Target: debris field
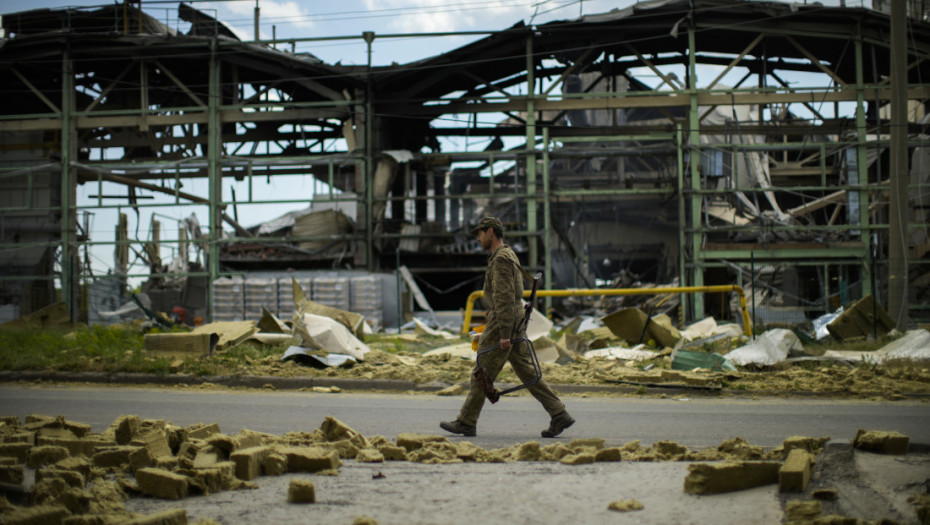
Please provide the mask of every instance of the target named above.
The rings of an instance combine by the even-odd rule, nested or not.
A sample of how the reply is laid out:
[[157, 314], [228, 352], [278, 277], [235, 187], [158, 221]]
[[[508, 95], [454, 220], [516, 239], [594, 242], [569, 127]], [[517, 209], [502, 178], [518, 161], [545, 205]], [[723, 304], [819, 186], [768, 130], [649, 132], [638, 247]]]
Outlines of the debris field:
[[[777, 485], [781, 493], [809, 494], [812, 499], [786, 501], [786, 517], [789, 523], [870, 523], [861, 519], [822, 514], [837, 494], [827, 487], [809, 491], [817, 462], [831, 438], [790, 436], [777, 448], [766, 450], [737, 436], [713, 448], [693, 450], [671, 441], [659, 441], [646, 448], [637, 441], [610, 448], [598, 437], [542, 445], [535, 440], [489, 451], [472, 443], [435, 435], [399, 433], [394, 441], [379, 435], [365, 437], [334, 417], [326, 417], [314, 432], [289, 432], [280, 436], [244, 429], [235, 435], [224, 434], [216, 423], [179, 427], [163, 420], [144, 420], [132, 415], [120, 416], [102, 433], [92, 433], [90, 425], [67, 420], [62, 416], [30, 415], [22, 422], [16, 417], [0, 417], [0, 475], [4, 496], [0, 501], [0, 524], [66, 523], [71, 524], [97, 523], [172, 524], [189, 522], [182, 499], [257, 488], [260, 476], [291, 476], [280, 498], [281, 505], [313, 505], [328, 498], [308, 476], [338, 476], [345, 463], [373, 465], [404, 461], [428, 465], [474, 463], [553, 462], [567, 466], [604, 465], [604, 470], [619, 462], [689, 462], [682, 489], [686, 494], [703, 495], [740, 491], [763, 485]], [[860, 453], [908, 456], [909, 438], [896, 432], [860, 430], [851, 442]], [[127, 510], [129, 498], [177, 502], [176, 506], [144, 515]], [[924, 487], [909, 494], [913, 512], [922, 524], [930, 517], [930, 499]], [[635, 499], [605, 500], [603, 508], [619, 512], [636, 512], [644, 505]], [[360, 516], [355, 523], [377, 523], [377, 517]], [[196, 523], [216, 523], [207, 518]]]

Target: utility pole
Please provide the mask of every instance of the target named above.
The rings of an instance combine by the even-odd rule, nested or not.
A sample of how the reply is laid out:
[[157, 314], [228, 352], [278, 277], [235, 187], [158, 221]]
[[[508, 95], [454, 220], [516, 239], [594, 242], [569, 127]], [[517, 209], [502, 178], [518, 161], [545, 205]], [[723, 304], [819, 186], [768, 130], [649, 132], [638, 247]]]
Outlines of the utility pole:
[[907, 69], [906, 0], [891, 0], [890, 65], [891, 86], [890, 107], [891, 112], [889, 214], [889, 240], [888, 307], [891, 318], [895, 320], [897, 329], [901, 331], [906, 330], [908, 306], [907, 230], [908, 201], [907, 116]]
[[256, 0], [255, 4], [254, 13], [254, 40], [257, 41], [261, 40], [260, 37], [260, 31], [259, 29], [260, 25], [259, 20], [260, 22], [260, 13], [259, 0]]

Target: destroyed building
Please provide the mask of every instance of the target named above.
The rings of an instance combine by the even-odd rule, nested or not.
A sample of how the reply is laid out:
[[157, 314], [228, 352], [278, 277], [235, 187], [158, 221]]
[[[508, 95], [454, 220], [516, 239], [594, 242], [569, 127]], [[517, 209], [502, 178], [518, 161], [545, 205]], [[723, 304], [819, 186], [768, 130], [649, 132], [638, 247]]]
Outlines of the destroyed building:
[[[483, 215], [500, 216], [525, 268], [543, 273], [546, 289], [627, 288], [651, 283], [683, 286], [738, 285], [747, 291], [758, 324], [795, 324], [871, 294], [883, 305], [894, 299], [892, 275], [905, 275], [907, 316], [915, 321], [930, 318], [930, 200], [927, 139], [930, 26], [918, 3], [909, 3], [906, 47], [907, 167], [898, 169], [892, 155], [891, 14], [886, 3], [845, 7], [733, 0], [669, 0], [536, 25], [517, 24], [450, 51], [410, 63], [368, 67], [325, 63], [313, 55], [313, 38], [284, 42], [242, 41], [220, 22], [182, 3], [177, 14], [191, 29], [181, 33], [130, 4], [86, 9], [46, 9], [4, 14], [0, 64], [0, 243], [0, 303], [13, 317], [64, 299], [76, 320], [93, 317], [90, 306], [127, 293], [126, 278], [145, 279], [161, 311], [184, 305], [209, 318], [251, 315], [258, 303], [283, 311], [291, 279], [338, 279], [347, 286], [326, 288], [352, 309], [352, 281], [385, 276], [365, 290], [366, 308], [399, 322], [416, 294], [435, 310], [460, 310], [483, 276], [485, 256], [466, 232]], [[681, 321], [714, 317], [740, 320], [726, 295], [700, 292], [681, 294], [676, 316]], [[201, 211], [178, 223], [178, 234], [164, 235], [153, 213], [168, 205]], [[291, 207], [254, 224], [239, 224], [238, 211], [271, 203]], [[103, 245], [116, 253], [110, 277], [91, 271], [90, 248]], [[113, 216], [116, 233], [91, 235], [91, 221]], [[262, 188], [274, 184], [294, 189], [284, 198], [263, 198]], [[907, 202], [894, 204], [890, 189], [906, 177]], [[892, 268], [899, 256], [891, 233], [903, 237], [904, 274]], [[903, 232], [892, 223], [893, 206], [900, 206], [907, 218]], [[567, 310], [571, 300], [548, 298], [549, 308]], [[124, 216], [136, 214], [137, 227], [131, 232]], [[363, 37], [370, 49], [379, 42], [370, 32]]]

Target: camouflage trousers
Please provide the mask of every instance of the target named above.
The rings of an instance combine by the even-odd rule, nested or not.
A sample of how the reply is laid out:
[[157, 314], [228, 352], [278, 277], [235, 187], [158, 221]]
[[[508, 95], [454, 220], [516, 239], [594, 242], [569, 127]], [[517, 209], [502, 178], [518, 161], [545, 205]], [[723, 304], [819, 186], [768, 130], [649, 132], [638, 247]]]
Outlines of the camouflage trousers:
[[[496, 378], [505, 364], [509, 362], [522, 383], [530, 381], [536, 377], [529, 348], [526, 342], [521, 342], [507, 350], [499, 349], [482, 354], [480, 361], [491, 378]], [[466, 425], [475, 426], [486, 399], [486, 396], [478, 380], [472, 375], [470, 385], [470, 391], [465, 400], [459, 413], [458, 420]], [[550, 417], [565, 411], [565, 405], [542, 377], [537, 383], [527, 388], [531, 395], [540, 402]]]

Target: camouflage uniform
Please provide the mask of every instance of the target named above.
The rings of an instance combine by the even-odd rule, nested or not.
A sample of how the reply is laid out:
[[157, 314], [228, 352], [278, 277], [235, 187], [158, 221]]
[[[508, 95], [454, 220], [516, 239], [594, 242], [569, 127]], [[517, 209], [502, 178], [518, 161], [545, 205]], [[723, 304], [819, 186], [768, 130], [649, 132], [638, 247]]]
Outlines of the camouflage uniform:
[[[479, 340], [479, 349], [499, 344], [500, 339], [526, 337], [525, 330], [518, 331], [517, 326], [526, 313], [522, 304], [523, 286], [523, 275], [519, 268], [519, 260], [511, 247], [505, 244], [489, 255], [485, 277], [484, 296], [490, 305], [486, 327]], [[496, 378], [508, 360], [522, 383], [533, 380], [536, 376], [527, 343], [522, 342], [507, 349], [497, 349], [482, 355], [481, 363], [491, 378]], [[486, 397], [480, 384], [473, 375], [471, 379], [470, 389], [457, 420], [471, 427], [475, 427]], [[543, 378], [527, 390], [539, 401], [550, 416], [554, 416], [565, 411], [565, 406]]]

